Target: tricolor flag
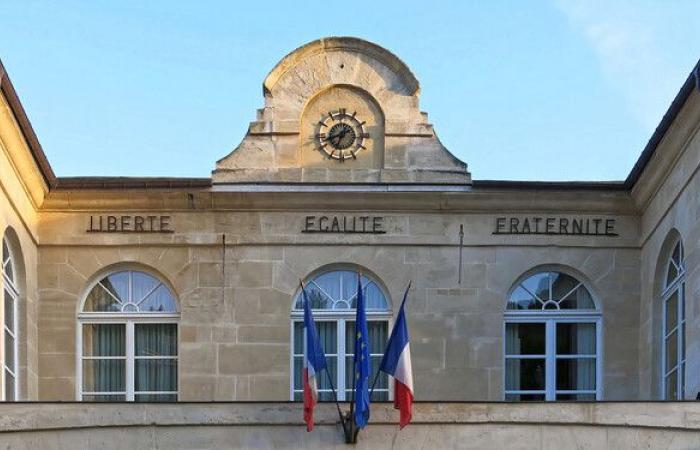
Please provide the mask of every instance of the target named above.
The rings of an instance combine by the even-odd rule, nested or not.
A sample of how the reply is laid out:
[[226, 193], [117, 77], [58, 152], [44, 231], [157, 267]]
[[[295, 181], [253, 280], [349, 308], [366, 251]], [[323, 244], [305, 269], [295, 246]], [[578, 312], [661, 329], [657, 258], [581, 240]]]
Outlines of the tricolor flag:
[[326, 360], [324, 352], [321, 346], [312, 313], [310, 303], [303, 285], [302, 290], [304, 314], [304, 328], [305, 332], [303, 371], [302, 375], [303, 383], [304, 419], [307, 425], [307, 431], [312, 431], [314, 425], [313, 414], [314, 408], [318, 400], [318, 389], [319, 377], [322, 370], [326, 368]]
[[411, 420], [412, 414], [413, 392], [413, 382], [408, 329], [406, 320], [404, 307], [410, 287], [410, 282], [404, 294], [402, 303], [382, 360], [380, 365], [379, 370], [386, 373], [394, 378], [394, 408], [400, 410], [400, 429], [404, 428]]

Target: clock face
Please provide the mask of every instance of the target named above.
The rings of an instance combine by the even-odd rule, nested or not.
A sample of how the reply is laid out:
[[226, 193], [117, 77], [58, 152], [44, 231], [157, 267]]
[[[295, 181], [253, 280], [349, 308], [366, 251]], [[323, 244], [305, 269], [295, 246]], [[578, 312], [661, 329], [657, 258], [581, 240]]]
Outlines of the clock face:
[[347, 159], [356, 159], [358, 152], [366, 148], [363, 144], [365, 139], [369, 139], [369, 134], [364, 131], [364, 126], [365, 122], [358, 119], [356, 112], [351, 113], [347, 113], [346, 109], [341, 108], [337, 111], [328, 113], [322, 120], [318, 122], [318, 132], [316, 136], [318, 144], [318, 148], [325, 153], [328, 157], [342, 162]]

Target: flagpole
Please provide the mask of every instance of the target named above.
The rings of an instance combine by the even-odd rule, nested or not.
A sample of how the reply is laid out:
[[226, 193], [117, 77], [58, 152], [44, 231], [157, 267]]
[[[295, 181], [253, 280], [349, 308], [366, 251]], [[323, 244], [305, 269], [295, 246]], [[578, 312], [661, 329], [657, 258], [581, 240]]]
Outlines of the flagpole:
[[378, 369], [377, 368], [377, 372], [374, 378], [374, 380], [372, 384], [369, 396], [372, 398], [373, 393], [380, 374], [382, 372]]
[[334, 396], [337, 409], [342, 427], [345, 435], [347, 436], [348, 432], [346, 425], [346, 422], [344, 418], [338, 401], [337, 394], [328, 369], [326, 367], [325, 371]]

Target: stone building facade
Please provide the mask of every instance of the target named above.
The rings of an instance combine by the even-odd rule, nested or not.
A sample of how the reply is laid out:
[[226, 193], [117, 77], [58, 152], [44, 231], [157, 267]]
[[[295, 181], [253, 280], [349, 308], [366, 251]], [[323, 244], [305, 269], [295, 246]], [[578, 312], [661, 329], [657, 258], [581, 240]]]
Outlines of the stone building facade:
[[406, 286], [411, 282], [408, 307], [416, 399], [437, 401], [694, 399], [700, 390], [700, 96], [698, 75], [690, 75], [625, 182], [515, 182], [472, 179], [469, 169], [440, 143], [426, 113], [419, 109], [419, 82], [399, 58], [375, 44], [352, 38], [326, 38], [304, 45], [282, 59], [263, 82], [264, 103], [239, 146], [216, 163], [210, 179], [55, 177], [4, 69], [0, 66], [0, 227], [4, 243], [4, 263], [2, 323], [3, 398], [49, 401], [93, 400], [284, 401], [295, 399], [299, 328], [295, 308], [301, 279], [317, 297], [317, 318], [327, 324], [325, 338], [338, 386], [346, 388], [347, 332], [352, 326], [352, 287], [359, 271], [372, 303], [377, 359]]

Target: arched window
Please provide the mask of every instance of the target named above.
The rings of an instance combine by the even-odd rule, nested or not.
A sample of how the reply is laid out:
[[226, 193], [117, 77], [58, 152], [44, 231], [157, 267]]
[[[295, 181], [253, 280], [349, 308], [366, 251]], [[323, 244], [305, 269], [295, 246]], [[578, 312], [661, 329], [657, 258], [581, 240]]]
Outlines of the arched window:
[[600, 315], [590, 292], [583, 283], [572, 276], [558, 271], [542, 271], [527, 276], [515, 285], [509, 296], [505, 316], [505, 401], [549, 400], [594, 400], [600, 398], [601, 359], [600, 354]]
[[178, 312], [176, 299], [169, 288], [158, 278], [148, 273], [134, 270], [121, 270], [106, 275], [92, 285], [86, 296], [79, 315], [78, 351], [80, 355], [78, 371], [78, 399], [88, 401], [178, 401]]
[[[358, 273], [356, 268], [337, 268], [317, 273], [305, 282], [306, 291], [311, 303], [320, 339], [328, 361], [328, 369], [339, 400], [349, 400], [352, 396], [355, 306], [357, 297]], [[370, 384], [374, 379], [375, 375], [382, 358], [386, 341], [391, 311], [385, 292], [378, 281], [362, 272], [362, 288], [365, 296], [370, 348], [371, 369]], [[302, 295], [300, 290], [296, 295], [291, 316], [291, 331], [293, 343], [290, 361], [291, 367], [291, 399], [299, 401], [302, 397], [303, 339], [304, 339]], [[389, 396], [388, 376], [381, 374], [374, 391], [372, 400], [387, 400]], [[319, 387], [319, 396], [321, 400], [333, 400], [330, 383], [326, 374], [322, 372]]]
[[662, 295], [663, 311], [662, 376], [662, 391], [665, 399], [670, 400], [684, 399], [685, 365], [685, 278], [684, 252], [682, 244], [679, 240], [674, 247], [667, 264]]
[[18, 357], [18, 325], [17, 321], [18, 317], [19, 285], [15, 259], [8, 237], [4, 236], [2, 242], [2, 272], [3, 286], [4, 336], [4, 348], [2, 362], [2, 397], [4, 401], [15, 401], [18, 397], [18, 383], [17, 379]]

